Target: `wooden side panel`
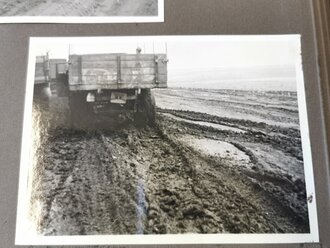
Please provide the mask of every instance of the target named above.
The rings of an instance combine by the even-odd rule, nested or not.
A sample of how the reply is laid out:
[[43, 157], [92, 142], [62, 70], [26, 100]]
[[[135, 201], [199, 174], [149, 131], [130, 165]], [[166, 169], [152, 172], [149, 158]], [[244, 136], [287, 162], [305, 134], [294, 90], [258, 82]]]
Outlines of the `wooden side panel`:
[[147, 68], [154, 68], [155, 64], [153, 60], [144, 61], [138, 60], [140, 61], [133, 60], [127, 61], [129, 60], [121, 60], [121, 64], [122, 68], [132, 68], [136, 67]]
[[36, 58], [35, 73], [35, 84], [44, 83], [48, 80], [56, 79], [57, 75], [57, 73], [65, 73], [66, 69], [66, 60], [64, 59], [52, 59], [48, 61], [47, 57], [45, 56], [37, 56]]
[[79, 82], [80, 78], [80, 76], [73, 77], [73, 81], [74, 79], [76, 81], [71, 83], [80, 84], [80, 83], [87, 84], [113, 84], [117, 83], [117, 69], [116, 67], [112, 68], [111, 67], [109, 68], [82, 68], [81, 77], [81, 81], [83, 82]]
[[43, 63], [46, 57], [47, 56], [36, 56], [36, 63]]
[[100, 54], [94, 55], [74, 55], [70, 56], [69, 83], [72, 89], [86, 89], [109, 88], [113, 89], [120, 88], [144, 88], [142, 87], [153, 88], [160, 87], [159, 83], [162, 83], [162, 87], [166, 87], [167, 79], [167, 59], [165, 54]]
[[47, 81], [46, 80], [44, 69], [44, 63], [42, 62], [38, 62], [37, 64], [36, 62], [35, 69], [35, 74], [34, 78], [35, 84], [43, 83]]
[[167, 65], [168, 61], [166, 55], [160, 55], [156, 57], [157, 65], [157, 82], [160, 83], [167, 83]]
[[159, 74], [158, 78], [158, 82], [162, 84], [167, 84], [167, 79], [168, 81], [167, 74]]
[[166, 55], [164, 54], [123, 54], [125, 55], [121, 55], [121, 60], [124, 61], [154, 61], [156, 57], [160, 57], [165, 56], [166, 58]]
[[143, 78], [146, 75], [155, 75], [155, 71], [156, 71], [155, 67], [149, 67], [145, 68], [141, 67], [135, 67], [127, 68], [121, 67], [121, 75], [130, 75]]
[[117, 56], [121, 54], [90, 54], [86, 55], [70, 55], [70, 59], [69, 57], [70, 63], [75, 63], [79, 58], [83, 58], [84, 61], [94, 61], [98, 62], [107, 61], [111, 60], [116, 61]]
[[117, 82], [117, 76], [115, 75], [108, 75], [104, 74], [102, 75], [83, 75], [82, 78], [83, 84], [79, 83], [79, 77], [72, 77], [71, 80], [70, 85], [96, 85], [102, 86], [107, 85], [107, 84], [116, 86], [117, 85], [121, 85], [121, 89], [122, 88], [126, 86], [129, 88], [134, 88], [140, 84], [144, 84], [146, 83], [153, 84], [155, 80], [155, 75], [144, 75], [146, 76], [140, 78], [139, 76], [129, 75], [122, 75], [121, 80], [120, 82]]
[[77, 55], [70, 55], [70, 59], [72, 62], [77, 60], [80, 57], [82, 57], [84, 61], [95, 61], [99, 62], [106, 61], [115, 61], [117, 58], [117, 56], [120, 56], [122, 61], [136, 61], [138, 56], [140, 61], [151, 61], [153, 60], [155, 56], [167, 56], [164, 54], [124, 54], [120, 53], [116, 54], [114, 53], [112, 54], [97, 54]]
[[44, 62], [46, 58], [46, 56], [36, 56], [35, 68], [34, 83], [35, 84], [45, 83], [46, 81], [46, 77], [44, 69]]
[[111, 54], [101, 54], [95, 55], [74, 55], [70, 56], [69, 61], [69, 85], [96, 85], [113, 84], [117, 83], [117, 55]]
[[[59, 72], [58, 69], [59, 69], [64, 66], [65, 66], [66, 62], [66, 60], [64, 59], [51, 59], [49, 62], [49, 75], [50, 79], [56, 79], [57, 73]], [[56, 66], [58, 65], [63, 65], [61, 66]]]
[[81, 62], [82, 68], [87, 69], [102, 68], [100, 69], [109, 68], [116, 68], [117, 66], [117, 60], [101, 61], [87, 61], [83, 59]]
[[73, 84], [69, 85], [69, 89], [72, 90], [94, 90], [99, 88], [104, 89], [113, 89], [111, 90], [118, 89], [129, 89], [148, 88], [166, 88], [168, 84], [164, 83], [160, 83], [156, 85], [153, 83], [141, 83], [141, 82], [137, 84], [129, 84], [131, 85], [125, 84], [107, 84], [99, 85], [101, 84], [94, 85], [96, 84]]

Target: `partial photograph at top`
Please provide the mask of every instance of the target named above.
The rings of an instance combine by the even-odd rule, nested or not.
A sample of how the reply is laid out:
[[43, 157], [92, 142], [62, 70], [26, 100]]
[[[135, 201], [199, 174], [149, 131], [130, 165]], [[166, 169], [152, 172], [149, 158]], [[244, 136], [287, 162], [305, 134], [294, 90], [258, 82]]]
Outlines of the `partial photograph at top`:
[[164, 0], [28, 0], [30, 1], [12, 0], [8, 1], [0, 0], [0, 23], [31, 22], [35, 23], [36, 22], [45, 23], [52, 22], [69, 23], [73, 22], [94, 23], [102, 23], [113, 22], [117, 23], [128, 22], [160, 22], [164, 21]]

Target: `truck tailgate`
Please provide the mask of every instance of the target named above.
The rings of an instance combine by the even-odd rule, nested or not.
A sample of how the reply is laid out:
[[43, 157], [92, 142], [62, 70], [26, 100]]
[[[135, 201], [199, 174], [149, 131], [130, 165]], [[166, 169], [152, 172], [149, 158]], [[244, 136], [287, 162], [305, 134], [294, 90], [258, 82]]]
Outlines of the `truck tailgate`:
[[70, 90], [83, 90], [106, 89], [123, 89], [146, 88], [162, 88], [167, 87], [167, 59], [166, 54], [93, 54], [91, 55], [71, 55], [69, 61], [69, 84]]

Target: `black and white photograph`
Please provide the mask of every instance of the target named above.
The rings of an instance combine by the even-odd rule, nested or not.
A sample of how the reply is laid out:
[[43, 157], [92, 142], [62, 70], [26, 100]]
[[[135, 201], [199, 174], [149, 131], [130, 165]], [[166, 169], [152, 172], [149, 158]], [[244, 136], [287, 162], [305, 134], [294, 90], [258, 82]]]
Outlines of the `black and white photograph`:
[[283, 243], [318, 242], [318, 231], [313, 172], [307, 117], [299, 35], [284, 35], [220, 36], [158, 36], [114, 37], [30, 38], [20, 173], [16, 235], [16, 244], [25, 245], [183, 244], [196, 243]]
[[63, 23], [109, 23], [146, 22], [164, 22], [164, 0], [54, 0], [31, 0], [27, 1], [15, 0], [8, 1], [0, 0], [0, 23], [22, 22]]

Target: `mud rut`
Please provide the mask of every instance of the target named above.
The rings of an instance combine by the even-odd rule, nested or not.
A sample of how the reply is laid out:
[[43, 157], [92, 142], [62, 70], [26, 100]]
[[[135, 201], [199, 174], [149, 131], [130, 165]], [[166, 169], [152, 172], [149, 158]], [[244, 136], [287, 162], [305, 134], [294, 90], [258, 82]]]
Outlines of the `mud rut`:
[[[130, 234], [141, 233], [148, 234], [171, 233], [282, 233], [309, 232], [308, 219], [306, 209], [306, 198], [303, 182], [293, 180], [258, 169], [247, 169], [230, 166], [230, 161], [215, 157], [206, 156], [183, 144], [177, 139], [178, 135], [187, 134], [225, 140], [234, 136], [238, 147], [249, 155], [253, 163], [258, 166], [258, 158], [254, 157], [252, 152], [241, 144], [247, 141], [243, 136], [176, 121], [158, 113], [158, 122], [155, 128], [138, 129], [130, 125], [119, 131], [79, 131], [61, 127], [50, 129], [47, 140], [39, 149], [38, 181], [35, 185], [32, 207], [38, 202], [41, 210], [38, 218], [39, 232], [48, 235], [101, 234]], [[172, 111], [172, 114], [196, 120], [198, 113]], [[246, 134], [249, 140], [261, 138], [277, 147], [271, 138]]]

